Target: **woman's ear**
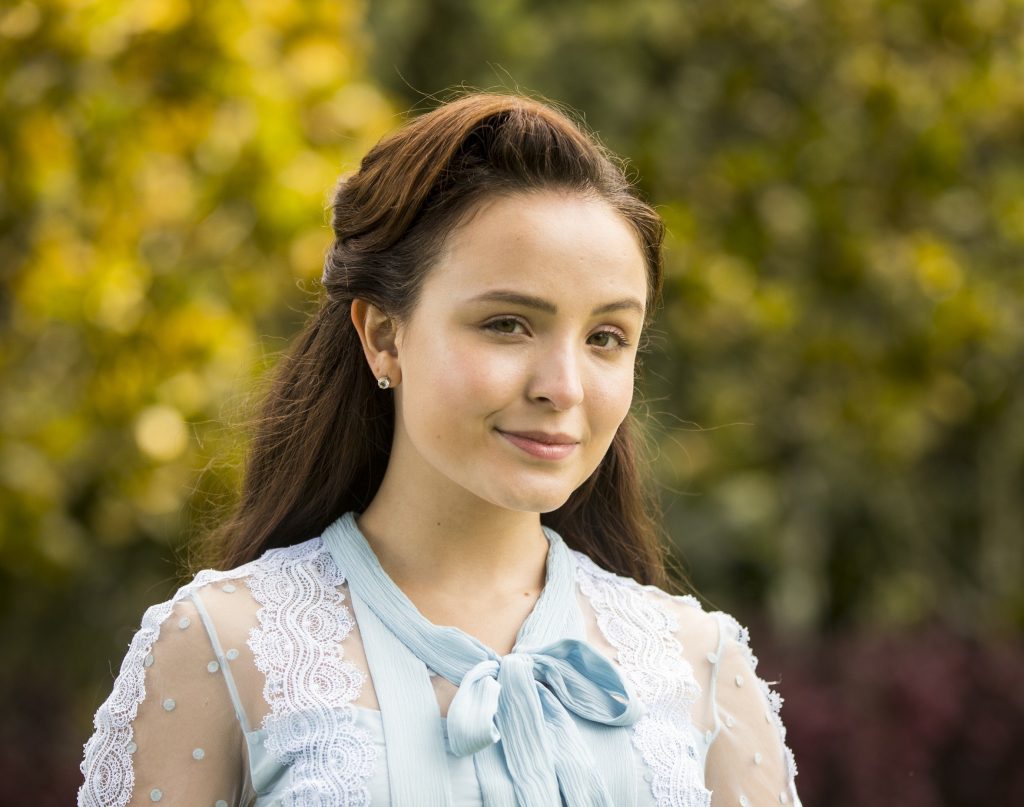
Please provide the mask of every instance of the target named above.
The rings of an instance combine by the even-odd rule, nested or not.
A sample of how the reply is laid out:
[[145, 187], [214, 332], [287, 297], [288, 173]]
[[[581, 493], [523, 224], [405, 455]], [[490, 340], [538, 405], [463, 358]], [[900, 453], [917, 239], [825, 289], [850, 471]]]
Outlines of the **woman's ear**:
[[392, 388], [400, 382], [400, 371], [396, 341], [397, 329], [394, 318], [386, 314], [374, 304], [356, 297], [351, 303], [350, 316], [360, 338], [367, 361], [376, 378], [386, 375], [390, 378]]

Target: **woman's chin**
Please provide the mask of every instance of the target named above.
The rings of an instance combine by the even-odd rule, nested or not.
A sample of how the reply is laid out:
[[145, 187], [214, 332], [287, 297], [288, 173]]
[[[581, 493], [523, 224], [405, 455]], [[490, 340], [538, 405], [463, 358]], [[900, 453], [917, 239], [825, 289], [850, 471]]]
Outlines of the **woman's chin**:
[[566, 492], [564, 496], [553, 496], [551, 489], [532, 492], [522, 491], [514, 495], [506, 489], [500, 497], [494, 503], [507, 509], [517, 511], [526, 512], [547, 513], [556, 510], [565, 504], [571, 491]]

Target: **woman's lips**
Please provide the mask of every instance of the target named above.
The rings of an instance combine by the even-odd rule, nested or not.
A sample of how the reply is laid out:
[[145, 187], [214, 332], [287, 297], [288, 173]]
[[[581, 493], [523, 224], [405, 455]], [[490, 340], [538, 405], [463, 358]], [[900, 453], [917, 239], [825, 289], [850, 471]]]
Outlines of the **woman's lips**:
[[576, 443], [564, 444], [551, 444], [543, 443], [521, 436], [504, 432], [497, 430], [501, 436], [525, 452], [542, 459], [555, 460], [562, 459], [570, 455], [576, 447]]

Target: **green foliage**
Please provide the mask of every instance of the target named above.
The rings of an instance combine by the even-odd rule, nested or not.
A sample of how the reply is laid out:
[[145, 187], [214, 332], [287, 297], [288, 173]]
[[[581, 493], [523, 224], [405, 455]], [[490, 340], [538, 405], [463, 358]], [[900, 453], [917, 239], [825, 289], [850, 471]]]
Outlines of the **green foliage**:
[[134, 0], [130, 2], [20, 3], [0, 8], [0, 263], [4, 293], [0, 300], [0, 618], [7, 648], [1, 681], [9, 691], [21, 691], [28, 669], [35, 669], [40, 691], [75, 693], [85, 680], [107, 680], [66, 706], [78, 718], [7, 715], [21, 733], [3, 746], [25, 745], [35, 731], [40, 748], [86, 726], [109, 686], [106, 659], [120, 659], [145, 606], [170, 596], [183, 574], [176, 557], [236, 490], [245, 424], [236, 424], [253, 380], [299, 326], [331, 236], [325, 209], [328, 190], [393, 123], [388, 102], [365, 76], [360, 4], [352, 2]]
[[646, 379], [670, 528], [699, 590], [725, 609], [768, 609], [779, 623], [807, 629], [844, 624], [911, 623], [936, 614], [972, 633], [1024, 625], [1024, 274], [1024, 173], [1020, 161], [1024, 130], [1020, 47], [1024, 6], [1012, 0], [900, 2], [861, 0], [761, 0], [532, 3], [522, 0], [472, 4], [406, 0], [371, 5], [375, 71], [385, 87], [410, 99], [454, 85], [525, 87], [576, 108], [613, 149], [628, 156], [669, 225], [667, 298]]

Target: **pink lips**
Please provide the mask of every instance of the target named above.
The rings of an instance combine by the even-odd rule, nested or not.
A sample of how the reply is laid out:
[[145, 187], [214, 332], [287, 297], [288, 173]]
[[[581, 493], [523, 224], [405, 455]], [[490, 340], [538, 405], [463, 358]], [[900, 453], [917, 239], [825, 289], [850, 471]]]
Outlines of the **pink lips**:
[[538, 433], [529, 433], [544, 438], [543, 441], [529, 437], [524, 434], [510, 433], [498, 430], [499, 434], [524, 451], [536, 457], [543, 459], [555, 460], [564, 458], [570, 455], [578, 444], [570, 436], [562, 434], [549, 435]]

